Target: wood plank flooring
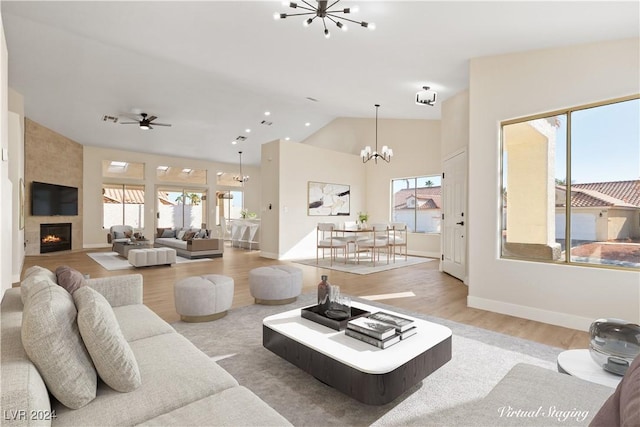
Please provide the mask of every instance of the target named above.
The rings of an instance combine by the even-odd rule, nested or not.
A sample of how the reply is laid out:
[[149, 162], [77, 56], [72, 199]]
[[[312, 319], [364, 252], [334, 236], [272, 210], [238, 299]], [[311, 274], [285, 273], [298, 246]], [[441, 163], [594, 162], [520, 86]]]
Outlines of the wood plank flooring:
[[189, 276], [215, 273], [232, 277], [235, 282], [233, 308], [253, 304], [248, 285], [248, 271], [257, 267], [276, 264], [290, 264], [303, 269], [303, 292], [314, 292], [322, 274], [328, 274], [330, 283], [340, 285], [342, 293], [355, 296], [361, 296], [413, 292], [416, 296], [380, 300], [387, 304], [422, 313], [566, 349], [577, 348], [588, 348], [588, 333], [519, 318], [466, 307], [468, 289], [461, 281], [438, 271], [439, 263], [435, 261], [368, 275], [356, 275], [299, 264], [262, 258], [260, 252], [226, 247], [223, 258], [218, 258], [211, 261], [141, 268], [134, 270], [107, 271], [85, 254], [101, 250], [68, 251], [26, 257], [22, 274], [29, 266], [38, 265], [54, 270], [61, 265], [68, 265], [94, 278], [136, 273], [142, 274], [144, 278], [144, 303], [170, 324], [180, 319], [174, 308], [173, 285], [176, 281]]

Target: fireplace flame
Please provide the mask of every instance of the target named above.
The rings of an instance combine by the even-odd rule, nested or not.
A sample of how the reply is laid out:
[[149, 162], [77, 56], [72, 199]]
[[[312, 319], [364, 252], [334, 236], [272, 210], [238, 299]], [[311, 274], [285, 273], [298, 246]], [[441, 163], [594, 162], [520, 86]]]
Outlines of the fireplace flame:
[[42, 243], [55, 243], [60, 242], [63, 240], [59, 237], [54, 235], [48, 235], [42, 238]]

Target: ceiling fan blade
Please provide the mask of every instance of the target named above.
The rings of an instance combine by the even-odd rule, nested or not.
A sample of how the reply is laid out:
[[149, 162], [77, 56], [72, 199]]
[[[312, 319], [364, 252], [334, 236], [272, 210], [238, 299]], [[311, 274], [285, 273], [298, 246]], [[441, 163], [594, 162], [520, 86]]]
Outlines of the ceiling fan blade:
[[151, 123], [155, 126], [165, 126], [169, 127], [173, 126], [171, 124], [157, 123]]
[[120, 124], [139, 124], [139, 122], [120, 122]]
[[153, 115], [149, 117], [146, 119], [150, 122], [156, 119], [158, 119], [156, 118], [158, 117]]

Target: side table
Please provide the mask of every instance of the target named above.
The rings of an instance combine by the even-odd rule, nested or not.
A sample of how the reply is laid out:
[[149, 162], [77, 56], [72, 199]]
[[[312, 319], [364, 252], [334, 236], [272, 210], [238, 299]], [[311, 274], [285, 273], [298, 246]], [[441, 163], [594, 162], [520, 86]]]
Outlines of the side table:
[[563, 373], [606, 386], [616, 388], [623, 377], [609, 372], [600, 367], [591, 357], [589, 349], [575, 349], [564, 351], [558, 355], [557, 362], [558, 372]]

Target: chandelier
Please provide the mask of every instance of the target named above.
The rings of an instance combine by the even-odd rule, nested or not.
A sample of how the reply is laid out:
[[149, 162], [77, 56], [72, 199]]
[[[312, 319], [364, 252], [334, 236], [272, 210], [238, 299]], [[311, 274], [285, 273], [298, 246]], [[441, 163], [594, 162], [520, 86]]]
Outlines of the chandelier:
[[315, 15], [306, 19], [303, 23], [304, 27], [308, 26], [317, 18], [321, 19], [324, 27], [324, 32], [325, 38], [330, 38], [330, 33], [328, 29], [326, 20], [333, 22], [340, 30], [347, 31], [347, 25], [341, 21], [346, 21], [354, 23], [371, 30], [375, 30], [375, 24], [362, 21], [357, 21], [343, 16], [353, 12], [357, 12], [357, 8], [337, 8], [331, 9], [341, 1], [337, 0], [330, 4], [327, 0], [318, 0], [315, 6], [304, 0], [300, 0], [304, 5], [289, 1], [288, 6], [294, 9], [301, 9], [309, 12], [291, 13], [274, 13], [274, 19], [284, 19], [291, 16], [296, 16]]
[[248, 176], [243, 175], [242, 170], [242, 151], [238, 151], [240, 159], [239, 163], [240, 169], [240, 174], [233, 177], [233, 180], [238, 181], [236, 182], [244, 183], [248, 181], [250, 177]]
[[376, 109], [375, 130], [375, 151], [371, 151], [371, 146], [367, 146], [361, 150], [360, 155], [362, 159], [363, 163], [365, 163], [373, 159], [376, 165], [379, 158], [389, 163], [393, 154], [393, 150], [385, 145], [382, 148], [381, 152], [378, 152], [378, 109], [380, 106], [379, 104], [375, 104]]

